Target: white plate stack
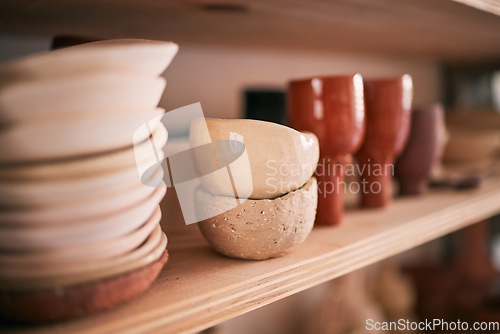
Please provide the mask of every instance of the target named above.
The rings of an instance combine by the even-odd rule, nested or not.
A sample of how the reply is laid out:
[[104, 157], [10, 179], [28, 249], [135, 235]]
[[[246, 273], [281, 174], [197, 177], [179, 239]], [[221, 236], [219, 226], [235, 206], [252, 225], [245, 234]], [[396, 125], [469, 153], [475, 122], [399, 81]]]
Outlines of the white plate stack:
[[175, 43], [128, 39], [94, 42], [37, 55], [0, 66], [0, 316], [23, 321], [49, 321], [87, 314], [116, 305], [140, 293], [154, 280], [167, 259], [166, 246], [167, 240], [159, 225], [161, 214], [159, 203], [166, 192], [161, 165], [168, 134], [161, 121], [165, 111], [157, 107], [167, 82], [160, 75], [170, 63], [179, 48]]

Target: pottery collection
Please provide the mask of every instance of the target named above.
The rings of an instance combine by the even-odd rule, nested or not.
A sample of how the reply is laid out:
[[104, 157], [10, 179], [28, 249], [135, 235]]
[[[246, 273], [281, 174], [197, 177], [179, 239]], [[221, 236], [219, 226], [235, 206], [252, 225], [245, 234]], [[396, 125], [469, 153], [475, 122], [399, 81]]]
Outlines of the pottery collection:
[[[165, 79], [160, 76], [177, 52], [177, 44], [142, 40], [115, 40], [89, 43], [32, 56], [0, 66], [0, 261], [0, 316], [23, 321], [52, 321], [93, 313], [120, 304], [142, 292], [151, 284], [167, 260], [167, 239], [160, 227], [161, 212], [159, 205], [167, 190], [161, 163], [165, 157], [163, 150], [169, 134], [161, 121], [165, 111], [157, 107], [165, 87]], [[108, 301], [98, 301], [94, 297], [105, 285], [109, 290]], [[53, 312], [43, 310], [43, 303], [51, 303]], [[145, 123], [150, 131], [138, 131]], [[131, 291], [117, 298], [124, 288]], [[75, 298], [83, 289], [88, 293]]]
[[[0, 316], [21, 321], [54, 321], [93, 313], [120, 304], [142, 292], [152, 283], [168, 260], [167, 238], [159, 225], [162, 215], [159, 205], [167, 191], [168, 178], [175, 174], [179, 182], [189, 182], [195, 174], [199, 182], [193, 187], [194, 211], [202, 235], [214, 251], [228, 257], [250, 260], [264, 260], [287, 255], [305, 241], [315, 225], [339, 226], [344, 216], [347, 170], [354, 167], [358, 173], [360, 207], [383, 208], [393, 199], [393, 176], [398, 180], [401, 195], [415, 195], [425, 193], [430, 173], [443, 154], [447, 160], [466, 160], [459, 148], [465, 145], [474, 151], [475, 143], [484, 148], [484, 142], [499, 144], [498, 130], [482, 135], [463, 132], [458, 127], [450, 132], [455, 143], [444, 150], [446, 133], [443, 108], [439, 104], [412, 109], [413, 83], [410, 75], [382, 78], [363, 78], [360, 74], [317, 76], [289, 81], [287, 95], [288, 126], [261, 120], [200, 118], [191, 122], [189, 134], [189, 165], [166, 159], [167, 130], [162, 121], [166, 111], [157, 107], [167, 82], [161, 76], [179, 49], [175, 43], [126, 39], [85, 43], [0, 65], [0, 254]], [[58, 312], [46, 312], [42, 306], [49, 300]], [[92, 301], [92, 293], [101, 294], [110, 302]], [[123, 287], [129, 287], [131, 292], [118, 297]], [[487, 157], [494, 151], [472, 153]]]

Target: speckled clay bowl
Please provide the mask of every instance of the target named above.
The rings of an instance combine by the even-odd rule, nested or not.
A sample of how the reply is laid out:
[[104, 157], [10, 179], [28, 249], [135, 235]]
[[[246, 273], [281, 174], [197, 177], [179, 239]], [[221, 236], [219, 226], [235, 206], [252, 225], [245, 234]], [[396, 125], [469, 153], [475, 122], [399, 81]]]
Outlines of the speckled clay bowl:
[[310, 178], [304, 186], [283, 196], [272, 199], [253, 200], [249, 199], [234, 207], [235, 198], [222, 196], [214, 196], [200, 188], [195, 193], [197, 208], [203, 216], [214, 216], [197, 224], [205, 238], [217, 252], [231, 257], [254, 260], [262, 260], [282, 256], [304, 241], [313, 228], [316, 213], [317, 199], [317, 183], [315, 178]]

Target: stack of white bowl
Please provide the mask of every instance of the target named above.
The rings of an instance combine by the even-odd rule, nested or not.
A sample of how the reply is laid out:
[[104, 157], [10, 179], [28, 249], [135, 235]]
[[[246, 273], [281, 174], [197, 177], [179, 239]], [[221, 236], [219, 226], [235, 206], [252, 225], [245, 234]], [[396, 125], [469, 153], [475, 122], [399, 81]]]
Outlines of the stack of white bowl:
[[159, 260], [166, 250], [167, 240], [159, 225], [161, 215], [159, 204], [166, 191], [161, 164], [164, 157], [162, 148], [166, 144], [168, 133], [160, 121], [165, 111], [157, 107], [167, 82], [160, 76], [177, 52], [177, 45], [172, 43], [140, 40], [113, 40], [89, 43], [29, 57], [0, 66], [0, 291], [43, 290], [73, 286], [110, 278], [145, 266]]

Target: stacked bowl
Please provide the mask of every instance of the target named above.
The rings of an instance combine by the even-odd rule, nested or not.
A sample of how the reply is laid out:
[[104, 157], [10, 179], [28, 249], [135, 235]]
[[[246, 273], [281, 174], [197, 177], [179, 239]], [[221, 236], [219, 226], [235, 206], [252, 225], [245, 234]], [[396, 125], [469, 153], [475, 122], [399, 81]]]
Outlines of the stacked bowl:
[[177, 52], [178, 46], [174, 43], [139, 40], [114, 40], [89, 43], [34, 56], [0, 66], [0, 316], [21, 321], [50, 321], [88, 314], [117, 305], [137, 295], [149, 286], [167, 261], [166, 238], [159, 225], [161, 214], [159, 203], [166, 192], [161, 165], [168, 134], [161, 121], [165, 111], [157, 107], [166, 83], [160, 76]]

